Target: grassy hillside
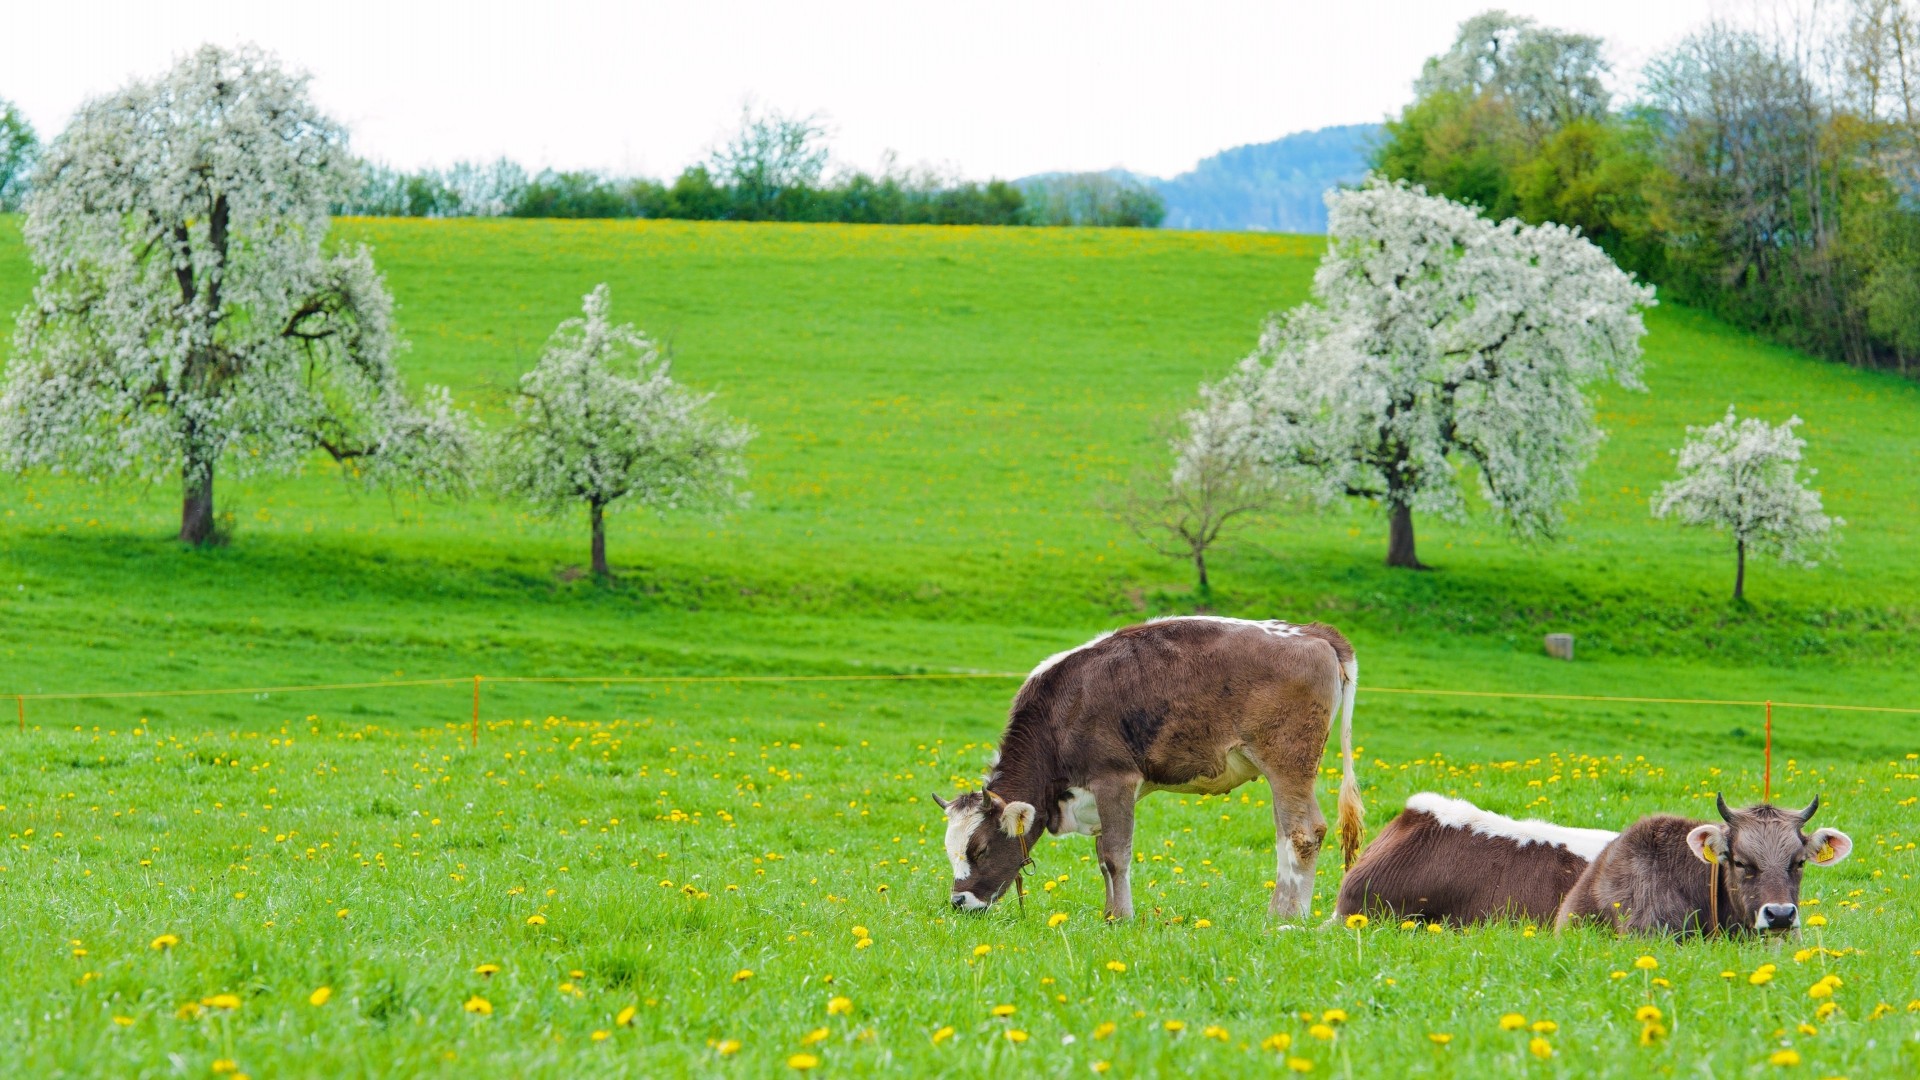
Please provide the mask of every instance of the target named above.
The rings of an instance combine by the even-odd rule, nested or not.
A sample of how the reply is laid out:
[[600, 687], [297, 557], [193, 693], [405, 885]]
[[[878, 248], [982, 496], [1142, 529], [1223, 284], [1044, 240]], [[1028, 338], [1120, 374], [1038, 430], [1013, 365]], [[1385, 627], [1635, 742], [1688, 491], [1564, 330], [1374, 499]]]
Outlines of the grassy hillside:
[[[1659, 953], [1673, 986], [1656, 989], [1630, 966], [1642, 943], [1521, 936], [1284, 935], [1259, 918], [1272, 843], [1264, 790], [1142, 804], [1139, 851], [1183, 866], [1155, 868], [1138, 925], [1102, 929], [1088, 846], [1047, 842], [1033, 912], [957, 921], [945, 913], [939, 823], [924, 795], [974, 778], [1014, 684], [962, 683], [487, 687], [480, 752], [461, 749], [470, 688], [29, 703], [28, 742], [0, 761], [0, 903], [20, 914], [0, 961], [25, 976], [0, 989], [0, 1046], [37, 1069], [130, 1073], [235, 1060], [255, 1074], [524, 1073], [770, 1072], [801, 1051], [838, 1068], [957, 1072], [1115, 1063], [1117, 1072], [1241, 1067], [1276, 1033], [1316, 1068], [1424, 1074], [1748, 1072], [1787, 1041], [1823, 1072], [1886, 1073], [1914, 1066], [1910, 905], [1885, 898], [1912, 880], [1913, 717], [1779, 712], [1777, 786], [1785, 799], [1827, 798], [1822, 820], [1851, 830], [1861, 854], [1808, 883], [1835, 916], [1829, 957], [1730, 944]], [[177, 547], [177, 491], [0, 477], [0, 692], [153, 689], [490, 675], [1016, 671], [1105, 627], [1192, 606], [1186, 567], [1147, 553], [1095, 506], [1103, 489], [1165, 459], [1152, 430], [1249, 348], [1263, 314], [1304, 296], [1318, 240], [1225, 234], [638, 223], [347, 221], [341, 237], [372, 244], [399, 302], [410, 376], [497, 420], [514, 379], [595, 282], [612, 283], [616, 314], [672, 341], [679, 374], [755, 425], [751, 508], [718, 520], [620, 515], [609, 525], [617, 585], [585, 582], [585, 519], [546, 523], [500, 502], [424, 503], [361, 491], [319, 464], [304, 478], [220, 482], [237, 539], [217, 551]], [[1218, 611], [1335, 622], [1357, 641], [1366, 686], [1916, 704], [1920, 634], [1920, 388], [1764, 346], [1683, 309], [1652, 314], [1647, 394], [1608, 393], [1601, 410], [1611, 432], [1560, 545], [1520, 548], [1483, 523], [1418, 522], [1429, 575], [1384, 570], [1385, 521], [1366, 507], [1284, 514], [1216, 561]], [[1759, 797], [1758, 710], [1362, 695], [1357, 717], [1375, 826], [1413, 789], [1454, 790], [1500, 810], [1617, 827], [1654, 808], [1697, 811], [1714, 788]], [[1750, 566], [1750, 607], [1728, 602], [1732, 558], [1722, 538], [1652, 522], [1645, 508], [1688, 424], [1715, 420], [1729, 401], [1769, 419], [1801, 414], [1830, 509], [1850, 522], [1838, 562], [1815, 571]], [[0, 218], [0, 319], [10, 320], [32, 286], [15, 219]], [[1561, 1024], [1544, 1065], [1493, 1021], [1507, 1010]], [[1756, 990], [1721, 1009], [1720, 971], [1782, 965], [1780, 995]], [[1802, 991], [1829, 964], [1848, 978], [1845, 1013], [1817, 1018]], [[1672, 1041], [1640, 1049], [1632, 1010], [1652, 997], [1674, 1021]], [[1297, 1013], [1339, 1007], [1355, 1018], [1338, 1041], [1318, 1043]], [[1546, 630], [1578, 634], [1577, 663], [1540, 656]], [[1015, 1003], [1023, 1046], [987, 1011]], [[1322, 860], [1322, 903], [1338, 877]]]

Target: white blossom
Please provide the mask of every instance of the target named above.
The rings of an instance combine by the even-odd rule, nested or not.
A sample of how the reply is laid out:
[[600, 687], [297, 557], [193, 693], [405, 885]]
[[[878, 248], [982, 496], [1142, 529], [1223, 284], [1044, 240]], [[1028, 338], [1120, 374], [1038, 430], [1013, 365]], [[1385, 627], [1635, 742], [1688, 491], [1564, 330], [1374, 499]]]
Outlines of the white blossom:
[[[1688, 426], [1688, 442], [1676, 452], [1679, 478], [1664, 485], [1650, 503], [1654, 517], [1676, 517], [1682, 524], [1730, 530], [1736, 543], [1737, 563], [1735, 597], [1743, 596], [1745, 556], [1749, 553], [1777, 555], [1783, 563], [1816, 566], [1816, 557], [1829, 553], [1845, 520], [1824, 513], [1821, 496], [1799, 474], [1805, 441], [1793, 432], [1803, 422], [1797, 415], [1776, 426], [1757, 418], [1738, 419], [1732, 404], [1720, 422], [1703, 427]], [[1807, 479], [1817, 472], [1807, 469]]]
[[502, 488], [554, 513], [585, 503], [594, 528], [594, 570], [605, 574], [601, 511], [618, 503], [633, 503], [661, 511], [739, 505], [747, 497], [734, 486], [745, 476], [744, 448], [754, 432], [710, 409], [712, 394], [695, 394], [671, 378], [669, 358], [656, 343], [629, 324], [611, 323], [609, 289], [602, 283], [583, 299], [583, 316], [560, 324], [536, 366], [520, 379], [516, 423], [502, 435], [495, 452]]
[[1639, 390], [1641, 310], [1654, 302], [1652, 287], [1637, 284], [1598, 248], [1564, 226], [1488, 221], [1470, 207], [1428, 194], [1418, 187], [1372, 179], [1362, 188], [1328, 195], [1330, 247], [1315, 276], [1311, 303], [1270, 319], [1254, 352], [1219, 384], [1201, 388], [1205, 405], [1189, 421], [1214, 426], [1231, 418], [1268, 463], [1328, 501], [1345, 496], [1371, 497], [1404, 514], [1411, 557], [1411, 511], [1461, 518], [1468, 506], [1456, 471], [1470, 462], [1483, 498], [1518, 538], [1551, 538], [1600, 438], [1585, 389], [1604, 380]]
[[210, 523], [213, 474], [297, 470], [318, 448], [370, 479], [446, 491], [464, 486], [473, 437], [443, 390], [428, 389], [424, 406], [410, 402], [396, 366], [391, 300], [366, 248], [327, 253], [328, 207], [355, 178], [343, 133], [308, 102], [304, 77], [286, 73], [257, 51], [228, 52], [209, 45], [160, 77], [87, 102], [44, 155], [27, 208], [25, 235], [40, 274], [33, 300], [18, 318], [15, 355], [0, 391], [0, 462], [15, 470], [46, 468], [88, 477], [183, 478], [191, 504], [199, 492]]

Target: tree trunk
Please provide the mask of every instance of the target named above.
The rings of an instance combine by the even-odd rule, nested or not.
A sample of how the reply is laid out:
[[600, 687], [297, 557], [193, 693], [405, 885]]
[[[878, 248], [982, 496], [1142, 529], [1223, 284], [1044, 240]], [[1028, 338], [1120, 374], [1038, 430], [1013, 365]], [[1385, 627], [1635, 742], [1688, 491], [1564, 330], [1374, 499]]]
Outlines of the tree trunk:
[[178, 540], [183, 543], [198, 546], [207, 544], [215, 538], [214, 510], [213, 469], [211, 462], [196, 468], [196, 463], [190, 460], [183, 469], [184, 491], [181, 524]]
[[1743, 539], [1736, 539], [1737, 570], [1733, 593], [1733, 598], [1737, 600], [1743, 600], [1745, 548]]
[[605, 536], [603, 517], [603, 505], [593, 502], [590, 506], [591, 530], [591, 555], [592, 573], [598, 578], [607, 578], [610, 574], [606, 556]]
[[1388, 566], [1420, 570], [1429, 569], [1417, 559], [1413, 521], [1410, 507], [1395, 503], [1391, 508], [1389, 550], [1386, 562]]
[[1204, 598], [1210, 595], [1210, 587], [1203, 547], [1195, 547], [1192, 552], [1198, 580], [1198, 593]]

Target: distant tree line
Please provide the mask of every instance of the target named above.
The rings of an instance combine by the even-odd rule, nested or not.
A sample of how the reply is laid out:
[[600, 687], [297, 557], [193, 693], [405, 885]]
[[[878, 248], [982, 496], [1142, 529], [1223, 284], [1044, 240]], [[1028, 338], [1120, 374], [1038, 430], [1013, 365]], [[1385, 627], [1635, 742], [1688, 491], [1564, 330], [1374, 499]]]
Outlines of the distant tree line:
[[744, 116], [740, 130], [705, 161], [689, 167], [670, 183], [642, 177], [619, 177], [591, 170], [530, 173], [510, 160], [407, 172], [376, 164], [363, 164], [359, 190], [334, 208], [338, 214], [435, 217], [628, 218], [900, 224], [1159, 226], [1166, 210], [1153, 188], [1123, 173], [1052, 174], [1023, 181], [969, 181], [928, 170], [898, 169], [889, 161], [876, 175], [851, 169], [827, 177], [828, 153], [824, 130], [815, 119], [769, 112]]
[[1615, 102], [1607, 92], [1601, 40], [1539, 26], [1530, 20], [1492, 11], [1465, 22], [1451, 51], [1429, 60], [1416, 85], [1416, 100], [1391, 122], [1374, 161], [1379, 172], [1479, 206], [1488, 216], [1573, 225], [1664, 294], [1795, 346], [1856, 365], [1915, 371], [1920, 350], [1920, 0], [1844, 0], [1800, 20], [1760, 29], [1724, 22], [1709, 24], [1648, 65], [1637, 97]]

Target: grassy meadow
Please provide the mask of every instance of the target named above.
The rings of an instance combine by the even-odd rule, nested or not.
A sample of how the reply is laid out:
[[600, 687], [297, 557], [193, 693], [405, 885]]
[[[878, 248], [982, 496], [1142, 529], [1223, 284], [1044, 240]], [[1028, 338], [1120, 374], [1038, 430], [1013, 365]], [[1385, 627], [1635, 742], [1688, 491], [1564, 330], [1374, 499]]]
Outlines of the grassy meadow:
[[[1829, 925], [1789, 943], [1679, 945], [1527, 930], [1309, 932], [1265, 923], [1272, 836], [1263, 785], [1211, 800], [1160, 794], [1141, 805], [1135, 923], [1104, 927], [1090, 842], [1043, 842], [1026, 907], [955, 917], [930, 792], [977, 782], [1015, 680], [485, 685], [479, 748], [468, 747], [471, 685], [169, 698], [164, 690], [498, 676], [823, 676], [1010, 672], [1116, 624], [1194, 608], [1188, 568], [1150, 553], [1099, 509], [1103, 493], [1165, 457], [1156, 429], [1250, 346], [1264, 313], [1303, 298], [1320, 247], [1317, 238], [1126, 231], [697, 224], [346, 220], [336, 233], [373, 247], [398, 301], [411, 379], [443, 383], [484, 419], [501, 417], [514, 380], [591, 286], [610, 282], [616, 314], [673, 343], [677, 373], [753, 424], [751, 507], [719, 519], [615, 515], [608, 525], [615, 584], [587, 581], [585, 520], [546, 521], [500, 501], [426, 502], [361, 490], [318, 462], [305, 476], [218, 481], [235, 539], [217, 550], [177, 547], [178, 492], [44, 476], [0, 478], [0, 694], [135, 691], [148, 697], [27, 702], [26, 730], [0, 765], [0, 901], [14, 917], [0, 944], [0, 1052], [38, 1075], [773, 1074], [813, 1059], [819, 1072], [1306, 1069], [1338, 1075], [1912, 1075], [1920, 1063], [1920, 925], [1912, 905], [1920, 716], [1776, 709], [1775, 790], [1856, 839], [1854, 858], [1807, 881]], [[1423, 688], [1920, 706], [1920, 387], [1759, 344], [1693, 312], [1665, 306], [1649, 316], [1647, 394], [1607, 391], [1600, 408], [1610, 433], [1559, 544], [1520, 547], [1485, 522], [1418, 521], [1426, 575], [1384, 569], [1385, 522], [1374, 509], [1295, 507], [1249, 530], [1213, 563], [1217, 612], [1336, 623], [1363, 659], [1357, 727], [1372, 825], [1414, 790], [1441, 789], [1501, 811], [1616, 828], [1652, 810], [1711, 814], [1712, 791], [1760, 797], [1760, 709], [1411, 696], [1380, 690]], [[1750, 563], [1747, 606], [1730, 604], [1731, 544], [1647, 516], [1686, 425], [1715, 421], [1729, 401], [1772, 420], [1799, 413], [1829, 509], [1849, 522], [1837, 561], [1813, 571]], [[0, 331], [32, 288], [17, 218], [0, 218]], [[1577, 635], [1573, 664], [1541, 656], [1541, 633]], [[1319, 869], [1322, 908], [1338, 885], [1337, 853]], [[1829, 971], [1843, 980], [1830, 998], [1807, 993]]]

